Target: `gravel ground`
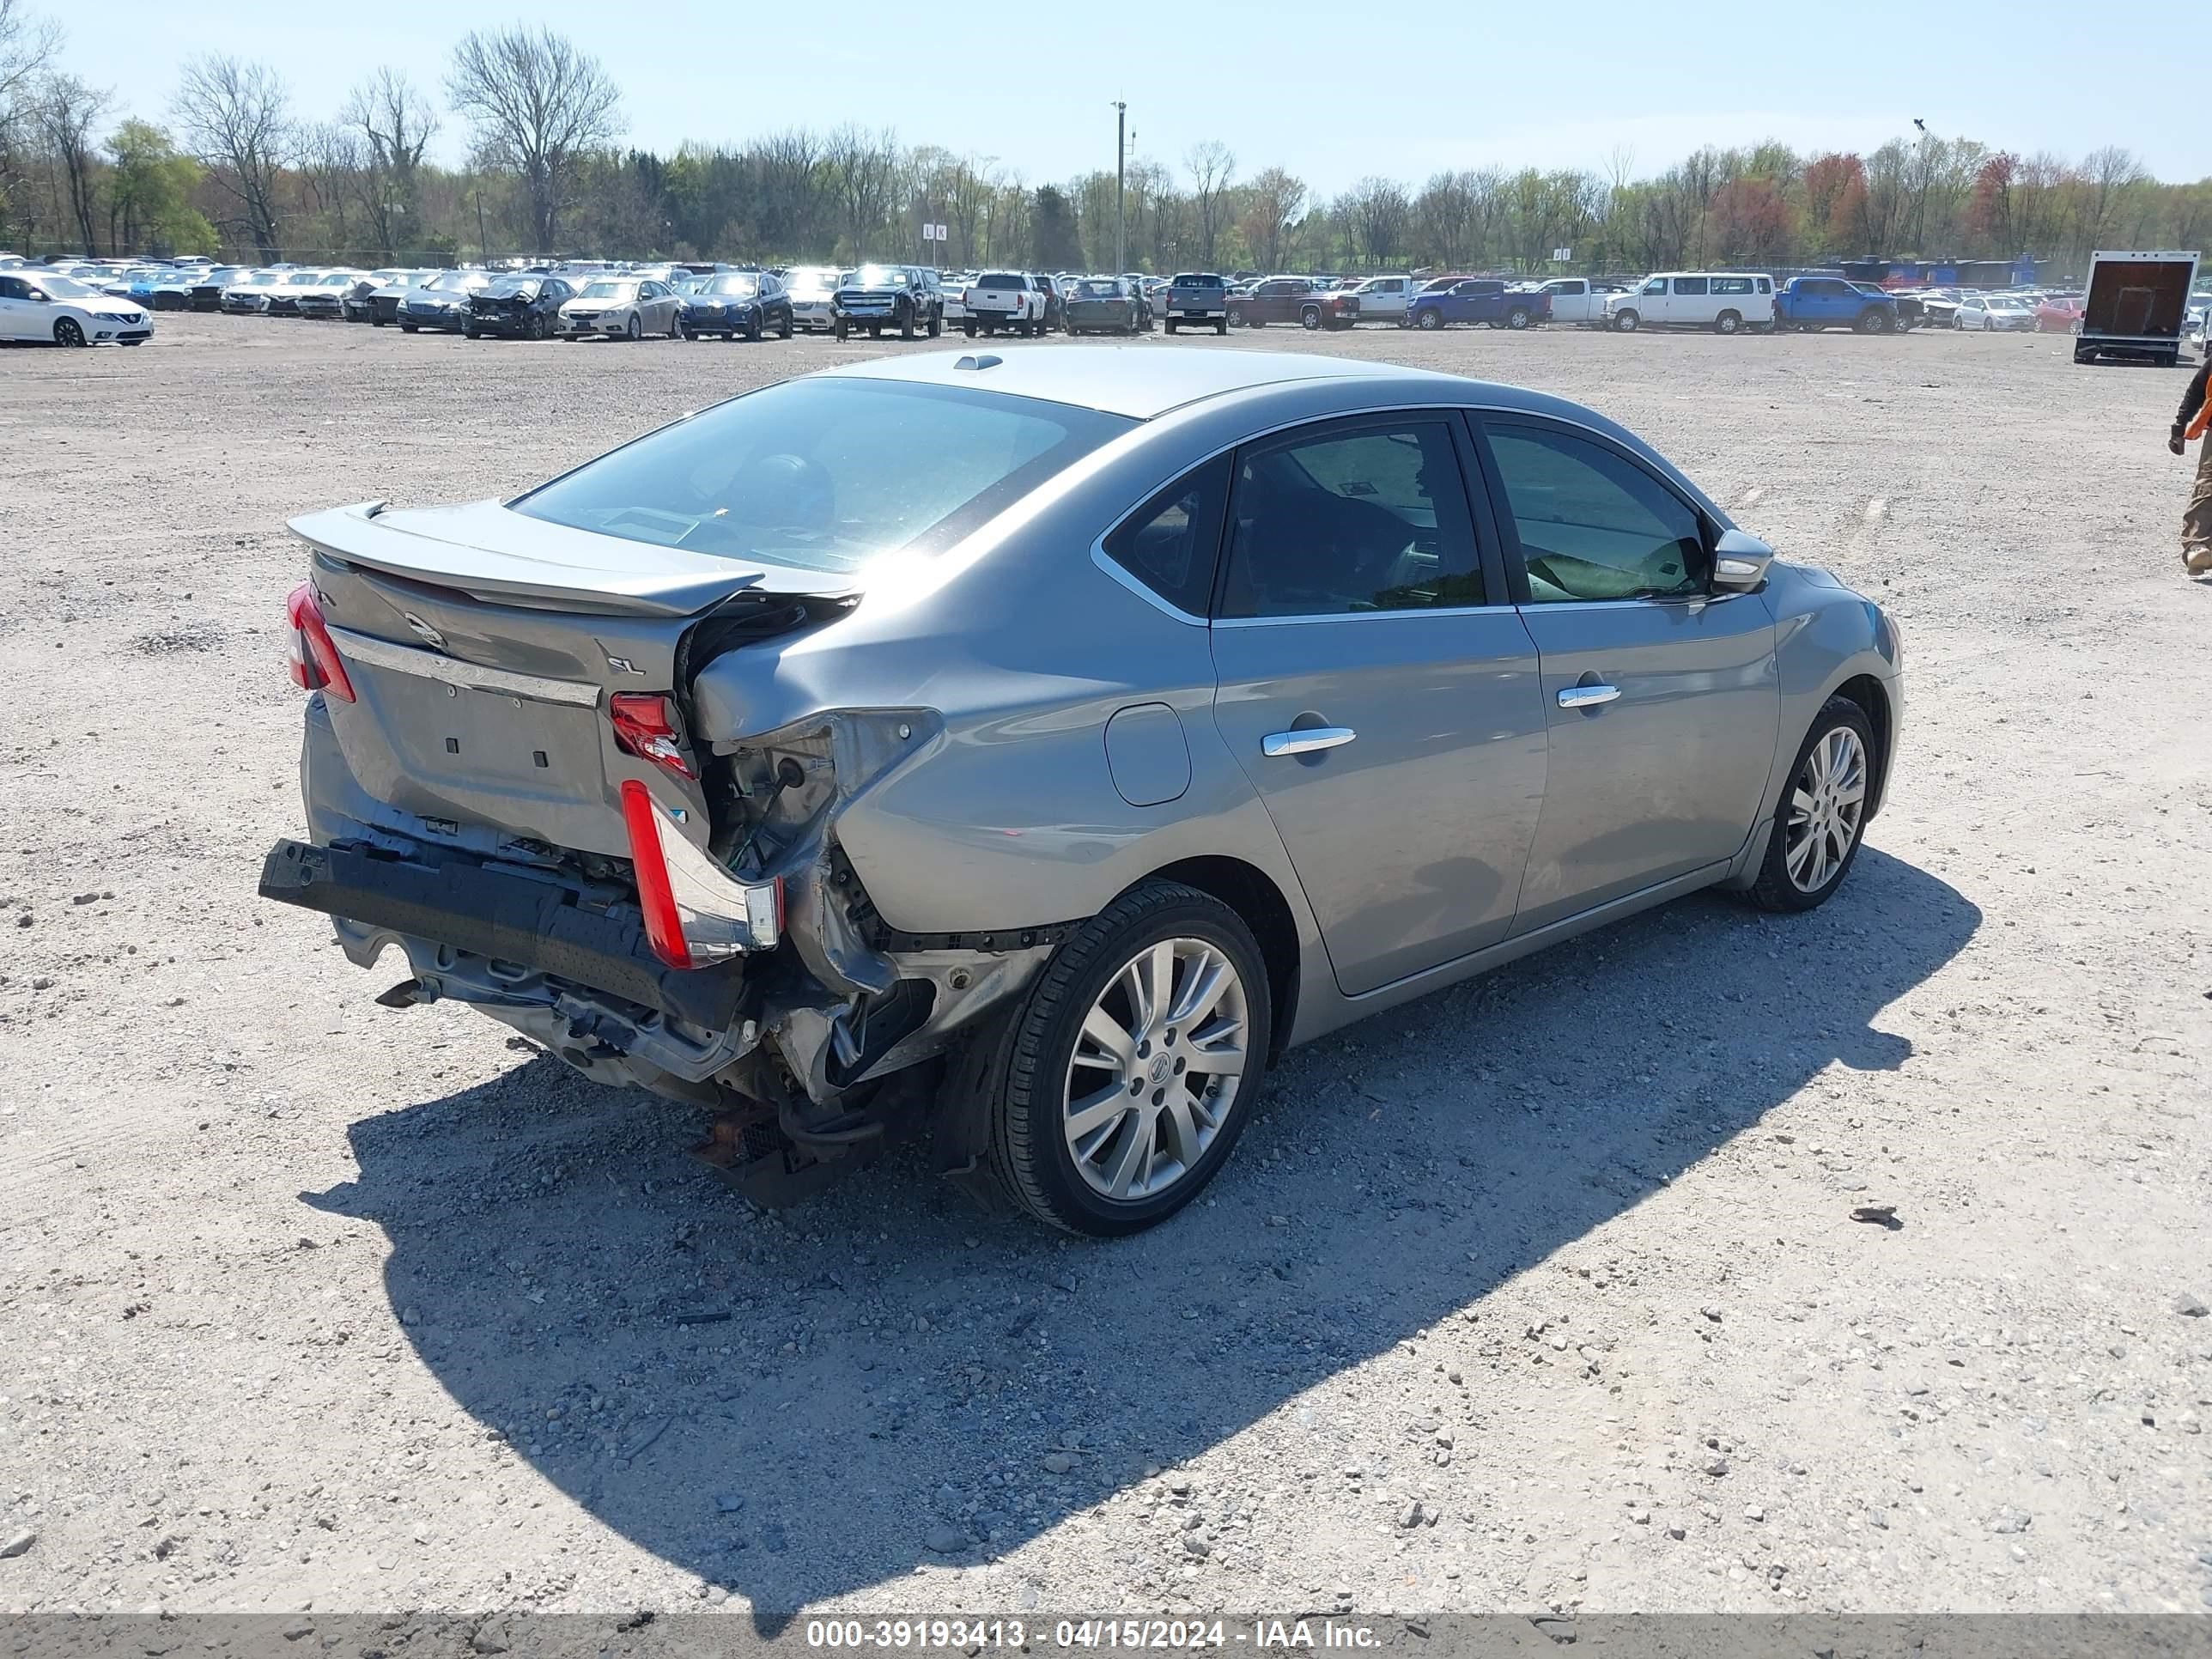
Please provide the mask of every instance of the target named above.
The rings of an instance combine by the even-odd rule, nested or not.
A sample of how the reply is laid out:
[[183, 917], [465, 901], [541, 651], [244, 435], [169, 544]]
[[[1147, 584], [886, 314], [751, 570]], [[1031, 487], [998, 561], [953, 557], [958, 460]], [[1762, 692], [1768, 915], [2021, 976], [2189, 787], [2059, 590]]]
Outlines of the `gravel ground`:
[[900, 1158], [781, 1216], [753, 1215], [687, 1156], [693, 1113], [578, 1080], [458, 1006], [386, 1012], [313, 918], [253, 896], [265, 845], [298, 831], [295, 696], [281, 666], [282, 597], [302, 564], [285, 516], [344, 500], [441, 501], [508, 492], [709, 399], [868, 347], [473, 343], [331, 325], [168, 317], [144, 349], [0, 354], [0, 671], [15, 690], [0, 718], [0, 1608], [730, 1607], [771, 1626], [796, 1609], [2172, 1610], [2212, 1604], [2212, 938], [2202, 874], [2212, 805], [2203, 685], [2212, 599], [2175, 556], [2186, 470], [2162, 449], [2177, 375], [2072, 367], [2064, 338], [1245, 335], [1229, 343], [1397, 359], [1534, 384], [1593, 403], [1654, 439], [1755, 531], [1881, 598], [1904, 622], [1911, 702], [1893, 800], [1844, 893], [1814, 916], [1764, 919], [1718, 897], [1690, 900], [1384, 1016], [1290, 1056], [1212, 1197], [1145, 1238], [1095, 1247], [984, 1215]]

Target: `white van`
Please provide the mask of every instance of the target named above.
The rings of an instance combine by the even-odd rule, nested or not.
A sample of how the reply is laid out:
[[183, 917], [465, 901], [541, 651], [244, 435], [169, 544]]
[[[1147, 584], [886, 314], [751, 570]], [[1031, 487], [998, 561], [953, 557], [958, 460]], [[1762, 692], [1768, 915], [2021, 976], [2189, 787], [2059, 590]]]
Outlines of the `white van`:
[[1732, 335], [1748, 326], [1763, 331], [1771, 327], [1774, 317], [1773, 279], [1765, 273], [1710, 272], [1656, 272], [1626, 293], [1608, 296], [1603, 312], [1609, 325], [1625, 333], [1645, 326], [1696, 327]]

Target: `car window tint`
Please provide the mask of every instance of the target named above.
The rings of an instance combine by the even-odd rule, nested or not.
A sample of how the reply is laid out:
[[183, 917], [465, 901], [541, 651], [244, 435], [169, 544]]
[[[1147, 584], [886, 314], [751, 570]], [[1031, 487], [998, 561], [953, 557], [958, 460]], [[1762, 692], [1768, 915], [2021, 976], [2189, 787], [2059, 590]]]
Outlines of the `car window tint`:
[[1690, 507], [1641, 468], [1604, 446], [1570, 434], [1506, 425], [1489, 429], [1489, 443], [1528, 570], [1534, 603], [1674, 597], [1702, 591], [1706, 562], [1698, 519]]
[[27, 298], [28, 284], [21, 279], [8, 277], [0, 277], [0, 298], [20, 300]]
[[1230, 458], [1224, 455], [1202, 465], [1158, 493], [1106, 538], [1103, 550], [1117, 564], [1171, 605], [1194, 616], [1204, 617], [1208, 608], [1231, 473]]
[[1677, 277], [1674, 281], [1674, 293], [1679, 295], [1703, 295], [1708, 292], [1708, 280], [1704, 277]]
[[1753, 280], [1747, 276], [1721, 276], [1711, 279], [1711, 291], [1715, 294], [1742, 295], [1753, 292]]
[[1223, 614], [1231, 617], [1316, 616], [1486, 603], [1475, 543], [1449, 428], [1439, 420], [1336, 430], [1245, 451], [1239, 463]]

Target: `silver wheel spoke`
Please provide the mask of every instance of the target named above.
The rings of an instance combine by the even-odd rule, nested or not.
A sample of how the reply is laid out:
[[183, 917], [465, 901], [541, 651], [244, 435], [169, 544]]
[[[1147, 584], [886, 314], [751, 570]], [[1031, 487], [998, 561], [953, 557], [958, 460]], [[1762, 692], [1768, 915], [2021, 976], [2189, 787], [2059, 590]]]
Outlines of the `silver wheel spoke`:
[[1226, 959], [1209, 950], [1192, 960], [1186, 972], [1183, 987], [1169, 1015], [1170, 1023], [1179, 1027], [1193, 1025], [1212, 1012], [1235, 975]]
[[1172, 1091], [1158, 1120], [1166, 1131], [1168, 1155], [1186, 1170], [1196, 1163], [1203, 1145], [1199, 1127], [1191, 1110], [1191, 1100], [1188, 1091], [1180, 1087]]
[[1135, 1038], [1100, 1005], [1094, 1005], [1085, 1018], [1077, 1048], [1076, 1060], [1079, 1065], [1094, 1065], [1113, 1071], [1118, 1078], [1127, 1079], [1135, 1063]]
[[1133, 1098], [1123, 1085], [1116, 1084], [1070, 1105], [1066, 1130], [1072, 1141], [1088, 1139], [1095, 1152], [1102, 1130], [1109, 1130], [1133, 1109]]
[[1124, 1199], [1141, 1194], [1141, 1183], [1150, 1170], [1154, 1135], [1152, 1122], [1139, 1115], [1130, 1125], [1121, 1154], [1107, 1182], [1110, 1195]]

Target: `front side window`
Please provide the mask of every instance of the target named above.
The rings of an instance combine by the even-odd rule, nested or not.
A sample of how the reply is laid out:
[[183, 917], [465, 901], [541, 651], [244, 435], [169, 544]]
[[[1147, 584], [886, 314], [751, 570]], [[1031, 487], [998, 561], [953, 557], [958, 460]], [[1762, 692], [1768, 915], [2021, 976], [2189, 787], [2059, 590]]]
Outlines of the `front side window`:
[[1124, 416], [1006, 394], [898, 382], [834, 379], [792, 380], [729, 401], [637, 440], [507, 504], [526, 516], [619, 538], [745, 562], [847, 574], [898, 550], [934, 552], [957, 539], [1060, 471], [1135, 424]]
[[1654, 278], [1646, 283], [1641, 292], [1648, 295], [1664, 295], [1667, 290], [1667, 278]]
[[1223, 616], [1281, 618], [1486, 604], [1477, 549], [1450, 428], [1443, 420], [1345, 428], [1248, 449], [1240, 457], [1236, 481]]
[[1231, 472], [1230, 458], [1224, 454], [1199, 466], [1158, 493], [1105, 538], [1104, 550], [1115, 563], [1170, 604], [1194, 617], [1205, 617], [1210, 603], [1220, 529]]
[[1685, 597], [1703, 592], [1707, 561], [1699, 520], [1689, 506], [1639, 466], [1604, 445], [1568, 433], [1540, 428], [1497, 424], [1487, 430], [1488, 442], [1528, 572], [1533, 604]]

